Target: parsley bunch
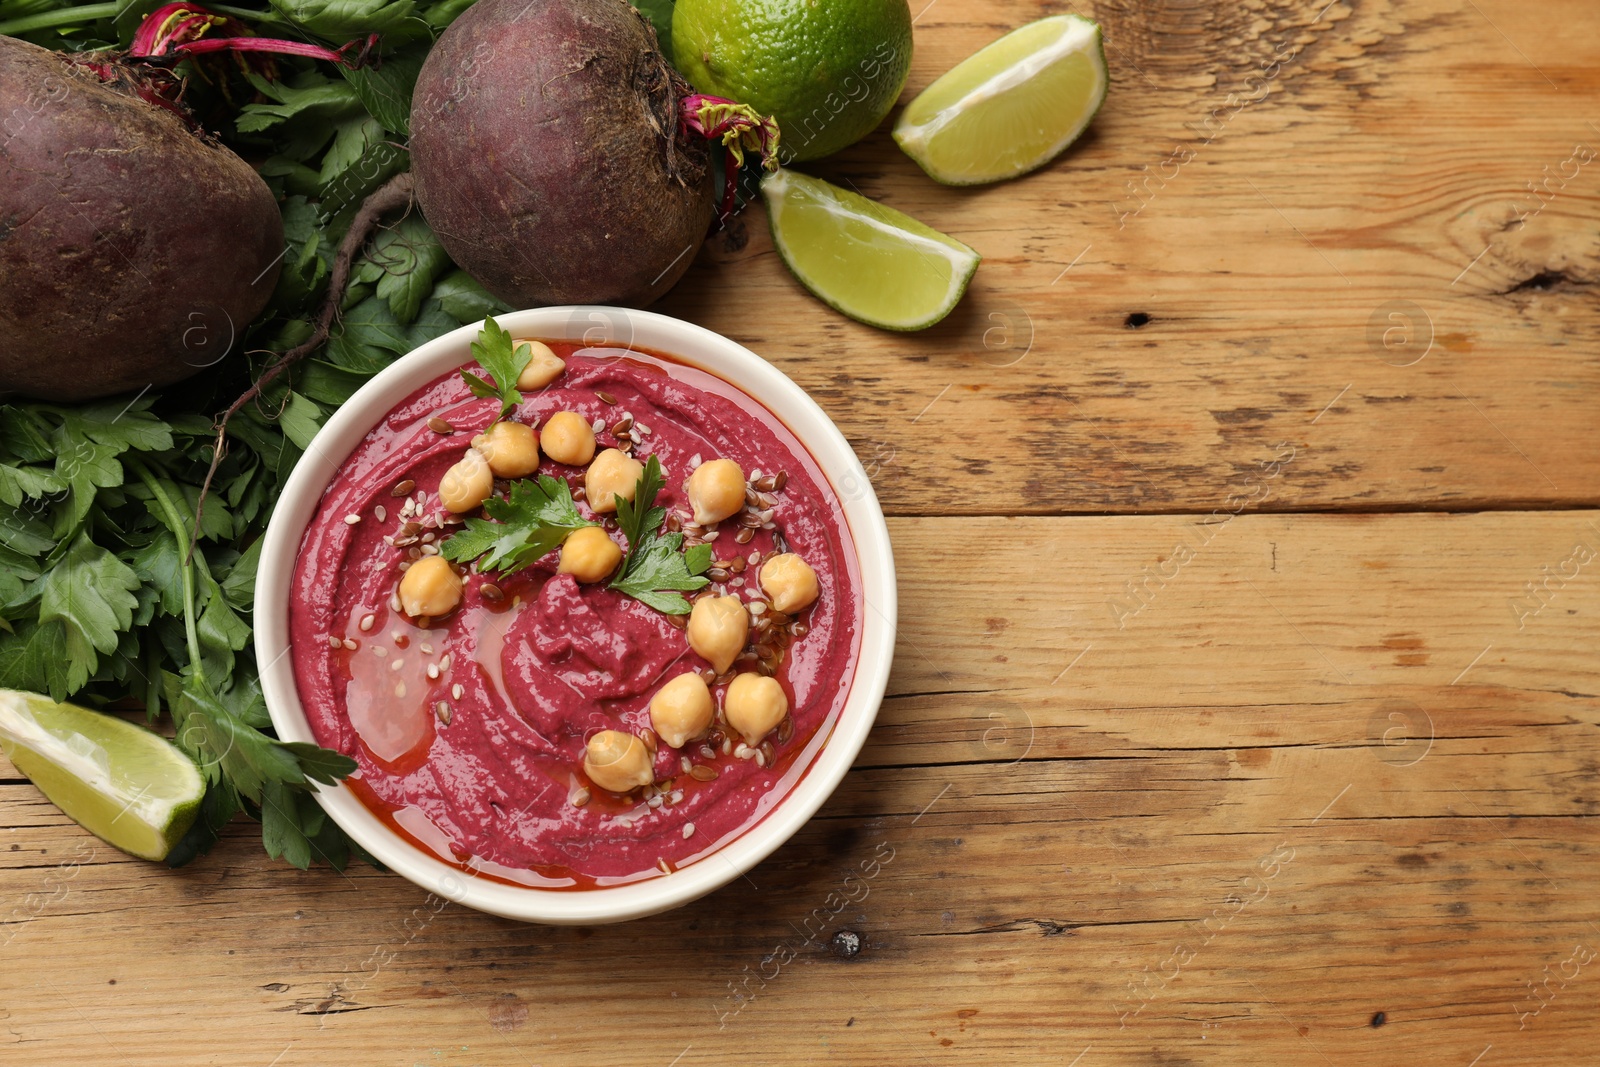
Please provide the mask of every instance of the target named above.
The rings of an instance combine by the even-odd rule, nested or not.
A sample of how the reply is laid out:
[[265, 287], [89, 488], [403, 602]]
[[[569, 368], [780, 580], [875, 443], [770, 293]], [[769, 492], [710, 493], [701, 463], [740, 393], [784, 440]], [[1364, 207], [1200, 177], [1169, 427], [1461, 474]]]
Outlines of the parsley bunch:
[[282, 742], [273, 737], [253, 660], [249, 623], [256, 564], [273, 485], [260, 457], [241, 449], [227, 458], [223, 494], [206, 502], [193, 552], [198, 486], [209, 458], [210, 420], [180, 413], [161, 417], [152, 398], [74, 406], [21, 403], [0, 406], [0, 572], [0, 685], [102, 707], [141, 704], [151, 722], [168, 716], [178, 745], [200, 765], [208, 784], [201, 817], [171, 859], [178, 864], [209, 848], [221, 827], [243, 808], [262, 820], [267, 851], [305, 868], [315, 855], [341, 867], [351, 847], [308, 794], [312, 782], [332, 783], [355, 768], [347, 757], [309, 744]]

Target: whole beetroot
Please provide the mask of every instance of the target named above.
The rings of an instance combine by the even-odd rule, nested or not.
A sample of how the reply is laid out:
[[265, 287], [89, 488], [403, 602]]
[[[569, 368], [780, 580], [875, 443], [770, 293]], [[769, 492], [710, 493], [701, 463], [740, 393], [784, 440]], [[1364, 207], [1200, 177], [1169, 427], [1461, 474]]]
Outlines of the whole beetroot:
[[237, 155], [195, 133], [175, 111], [146, 100], [119, 83], [107, 84], [79, 60], [11, 38], [0, 37], [0, 390], [53, 400], [77, 401], [177, 381], [224, 357], [247, 324], [264, 308], [275, 286], [284, 237], [279, 209], [265, 182]]
[[578, 302], [646, 305], [667, 291], [687, 269], [708, 229], [714, 206], [707, 143], [683, 131], [681, 105], [689, 89], [662, 56], [650, 25], [624, 0], [480, 0], [443, 33], [421, 71], [413, 100], [410, 147], [418, 202], [451, 257], [496, 296], [515, 307]]

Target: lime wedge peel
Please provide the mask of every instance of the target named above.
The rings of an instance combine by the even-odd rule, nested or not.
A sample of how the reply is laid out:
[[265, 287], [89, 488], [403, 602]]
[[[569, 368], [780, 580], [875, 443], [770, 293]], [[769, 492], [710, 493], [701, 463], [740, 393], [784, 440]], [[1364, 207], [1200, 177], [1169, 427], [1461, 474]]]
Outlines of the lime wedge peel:
[[116, 717], [71, 704], [59, 704], [41, 695], [0, 689], [0, 751], [69, 817], [114, 847], [146, 860], [163, 860], [193, 824], [206, 786], [199, 770], [191, 760], [158, 734]]
[[914, 331], [936, 324], [958, 304], [982, 258], [975, 250], [901, 212], [817, 178], [781, 168], [763, 181], [761, 188], [779, 256], [806, 288], [828, 305], [858, 321], [889, 330]]
[[896, 122], [892, 137], [934, 180], [953, 185], [981, 184], [1021, 176], [1047, 163], [1077, 139], [1099, 111], [1107, 92], [1108, 76], [1100, 27], [1093, 21], [1071, 14], [1041, 19], [1011, 32], [958, 64], [912, 100]]

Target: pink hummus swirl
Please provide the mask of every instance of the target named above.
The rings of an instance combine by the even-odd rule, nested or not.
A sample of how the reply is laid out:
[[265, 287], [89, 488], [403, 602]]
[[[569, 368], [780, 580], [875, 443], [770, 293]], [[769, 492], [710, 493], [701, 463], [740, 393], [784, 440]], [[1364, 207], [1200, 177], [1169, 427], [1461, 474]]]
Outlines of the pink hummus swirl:
[[[603, 423], [599, 448], [616, 443], [609, 428], [632, 415], [638, 461], [657, 456], [667, 483], [656, 503], [689, 520], [683, 484], [698, 462], [730, 457], [754, 480], [782, 475], [767, 524], [739, 543], [740, 522], [726, 519], [709, 540], [715, 559], [731, 565], [705, 591], [760, 603], [759, 562], [786, 547], [815, 569], [821, 595], [776, 639], [753, 627], [750, 652], [732, 670], [754, 670], [757, 644], [788, 698], [792, 725], [768, 737], [767, 752], [746, 754], [736, 735], [656, 748], [653, 785], [626, 795], [608, 793], [587, 780], [582, 769], [586, 738], [601, 730], [646, 731], [655, 690], [680, 673], [710, 670], [669, 617], [615, 590], [556, 573], [556, 554], [507, 579], [467, 572], [461, 607], [424, 628], [392, 605], [405, 564], [454, 531], [437, 496], [441, 477], [497, 413], [497, 401], [474, 398], [455, 371], [424, 385], [391, 411], [340, 465], [304, 535], [290, 593], [291, 651], [298, 693], [318, 742], [357, 760], [350, 786], [369, 808], [417, 845], [464, 869], [494, 878], [553, 888], [582, 888], [657, 876], [709, 854], [761, 819], [809, 768], [845, 705], [859, 647], [861, 603], [855, 553], [841, 509], [814, 461], [784, 425], [754, 400], [715, 376], [647, 353], [551, 344], [568, 368], [550, 386], [528, 396], [512, 417], [536, 426], [563, 409]], [[538, 470], [581, 487], [584, 470], [545, 459]], [[726, 682], [711, 687], [720, 708]], [[601, 519], [579, 498], [584, 518]], [[613, 521], [608, 533], [626, 548]]]

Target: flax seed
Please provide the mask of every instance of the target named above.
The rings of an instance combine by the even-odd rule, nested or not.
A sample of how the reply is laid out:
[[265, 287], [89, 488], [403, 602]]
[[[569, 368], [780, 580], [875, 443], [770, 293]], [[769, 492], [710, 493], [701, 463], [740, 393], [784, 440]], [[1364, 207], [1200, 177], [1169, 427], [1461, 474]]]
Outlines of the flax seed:
[[429, 419], [427, 423], [428, 427], [436, 433], [443, 435], [453, 434], [455, 430], [454, 426], [443, 418], [435, 416]]

